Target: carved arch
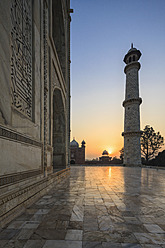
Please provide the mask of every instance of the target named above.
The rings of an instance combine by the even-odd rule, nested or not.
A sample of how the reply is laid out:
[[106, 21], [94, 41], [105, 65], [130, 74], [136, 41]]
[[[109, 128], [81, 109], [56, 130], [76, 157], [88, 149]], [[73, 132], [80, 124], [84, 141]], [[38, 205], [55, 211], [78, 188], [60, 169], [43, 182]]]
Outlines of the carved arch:
[[65, 79], [66, 69], [66, 41], [65, 22], [65, 16], [63, 10], [62, 1], [60, 0], [52, 0], [52, 36], [55, 46], [57, 52], [61, 67], [64, 77]]
[[53, 168], [54, 170], [59, 169], [65, 168], [66, 166], [66, 114], [64, 101], [61, 90], [60, 88], [55, 87], [54, 91], [53, 92], [53, 140]]

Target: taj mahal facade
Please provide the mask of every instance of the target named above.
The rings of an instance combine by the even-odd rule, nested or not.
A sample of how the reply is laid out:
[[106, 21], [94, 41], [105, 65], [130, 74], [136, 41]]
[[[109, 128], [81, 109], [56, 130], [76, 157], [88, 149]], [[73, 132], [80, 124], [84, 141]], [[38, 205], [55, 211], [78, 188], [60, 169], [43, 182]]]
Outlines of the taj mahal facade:
[[69, 0], [6, 0], [0, 2], [0, 89], [0, 193], [0, 209], [1, 207], [0, 219], [1, 225], [6, 223], [24, 207], [34, 200], [38, 196], [43, 194], [54, 182], [58, 182], [59, 178], [64, 176], [68, 173], [70, 157], [69, 153], [70, 137], [70, 32], [71, 12]]

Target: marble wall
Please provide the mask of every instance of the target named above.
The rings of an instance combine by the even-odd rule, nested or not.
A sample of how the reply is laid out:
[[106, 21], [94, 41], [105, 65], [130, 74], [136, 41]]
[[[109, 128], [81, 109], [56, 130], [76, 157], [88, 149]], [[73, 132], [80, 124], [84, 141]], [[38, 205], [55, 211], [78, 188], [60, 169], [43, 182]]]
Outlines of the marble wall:
[[[27, 182], [32, 186], [35, 181], [36, 184], [41, 177], [48, 177], [52, 175], [53, 171], [53, 165], [59, 167], [58, 161], [53, 160], [53, 151], [56, 147], [53, 137], [57, 140], [59, 136], [58, 132], [54, 133], [54, 121], [56, 118], [53, 113], [65, 116], [61, 122], [62, 128], [59, 134], [63, 137], [62, 144], [62, 152], [61, 156], [66, 159], [62, 159], [61, 170], [68, 167], [69, 148], [70, 138], [70, 23], [71, 19], [70, 14], [70, 0], [6, 0], [0, 2], [0, 106], [0, 194], [2, 200], [6, 190], [6, 195], [10, 184], [10, 190], [14, 189], [19, 182], [24, 182], [23, 187], [28, 187]], [[15, 205], [9, 207], [8, 203], [4, 203], [3, 208], [5, 209], [4, 214], [10, 211], [14, 211]], [[35, 194], [35, 190], [30, 190], [27, 197], [27, 201]], [[19, 206], [24, 201], [24, 197], [20, 197], [18, 201]], [[58, 113], [54, 111], [54, 101], [56, 106], [59, 106]], [[53, 8], [54, 4], [58, 9], [57, 13], [54, 13]], [[54, 97], [55, 90], [58, 90], [59, 94]], [[42, 181], [39, 186], [42, 188]], [[56, 37], [54, 34], [57, 29]]]
[[[0, 85], [1, 89], [0, 94], [0, 124], [3, 130], [6, 128], [10, 134], [7, 141], [4, 131], [0, 132], [0, 143], [1, 147], [0, 151], [1, 161], [0, 177], [7, 173], [13, 173], [40, 168], [46, 171], [48, 167], [53, 166], [53, 149], [57, 149], [53, 137], [60, 134], [54, 134], [53, 127], [54, 123], [53, 116], [53, 101], [56, 101], [56, 105], [63, 106], [62, 112], [58, 111], [58, 115], [63, 114], [65, 117], [63, 127], [63, 156], [68, 157], [69, 151], [69, 137], [68, 128], [70, 124], [70, 22], [70, 2], [67, 0], [56, 1], [58, 0], [21, 0], [7, 0], [0, 3], [0, 47]], [[28, 138], [37, 142], [40, 144], [35, 146], [23, 141]], [[60, 93], [57, 99], [54, 99], [54, 92], [56, 88]], [[62, 167], [68, 166], [68, 159], [66, 158]], [[21, 135], [22, 142], [16, 138], [16, 133]], [[54, 13], [53, 8], [54, 4], [58, 9], [58, 13]], [[58, 31], [55, 37], [55, 31]], [[48, 150], [48, 146], [52, 148]], [[60, 41], [65, 45], [63, 46]]]

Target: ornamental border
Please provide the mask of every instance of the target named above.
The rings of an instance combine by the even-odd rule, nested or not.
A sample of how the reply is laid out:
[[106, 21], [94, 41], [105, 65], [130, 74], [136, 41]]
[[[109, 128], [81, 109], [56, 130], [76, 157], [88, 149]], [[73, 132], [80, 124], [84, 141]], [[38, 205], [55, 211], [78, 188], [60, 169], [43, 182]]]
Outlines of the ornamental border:
[[20, 142], [24, 142], [24, 143], [39, 147], [42, 147], [43, 144], [41, 142], [34, 140], [33, 139], [22, 134], [12, 130], [4, 127], [2, 126], [0, 126], [0, 137], [9, 139], [10, 140]]
[[0, 186], [4, 186], [12, 183], [16, 183], [21, 181], [22, 180], [27, 179], [31, 177], [36, 176], [42, 173], [41, 169], [37, 169], [39, 170], [29, 171], [21, 172], [10, 174], [12, 175], [8, 175], [0, 176]]

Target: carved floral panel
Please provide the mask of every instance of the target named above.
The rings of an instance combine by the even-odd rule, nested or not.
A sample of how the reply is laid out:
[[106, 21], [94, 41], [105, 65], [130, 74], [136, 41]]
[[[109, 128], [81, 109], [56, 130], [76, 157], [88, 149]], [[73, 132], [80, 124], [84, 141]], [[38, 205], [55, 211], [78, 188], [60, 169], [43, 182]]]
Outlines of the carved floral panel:
[[12, 103], [15, 108], [22, 113], [28, 117], [32, 119], [32, 0], [13, 0], [11, 8], [11, 21], [12, 25], [11, 36], [11, 79], [12, 99]]

